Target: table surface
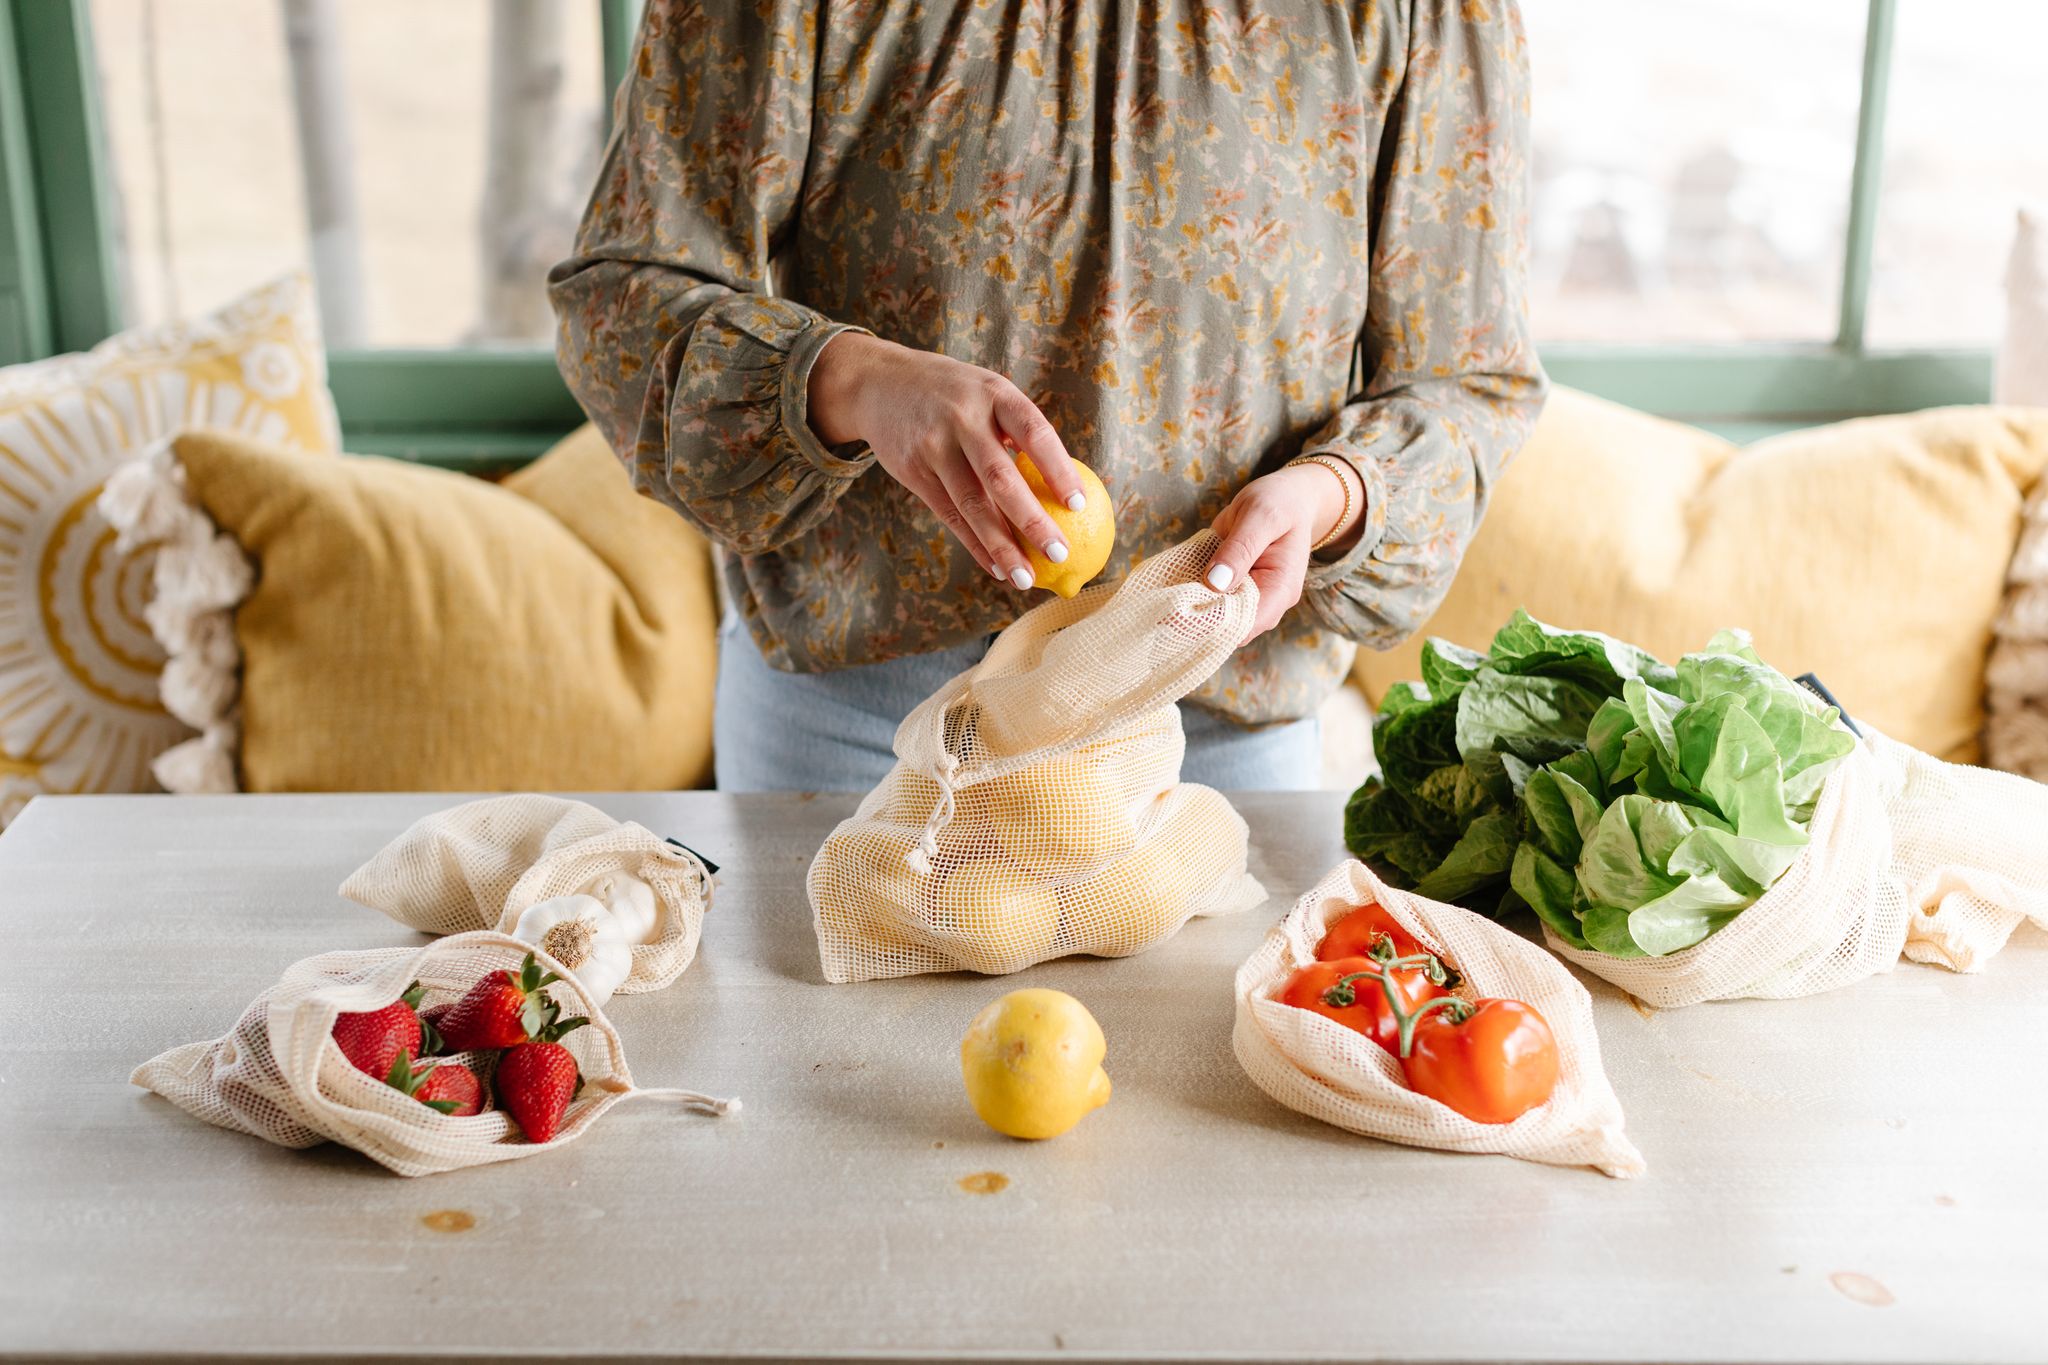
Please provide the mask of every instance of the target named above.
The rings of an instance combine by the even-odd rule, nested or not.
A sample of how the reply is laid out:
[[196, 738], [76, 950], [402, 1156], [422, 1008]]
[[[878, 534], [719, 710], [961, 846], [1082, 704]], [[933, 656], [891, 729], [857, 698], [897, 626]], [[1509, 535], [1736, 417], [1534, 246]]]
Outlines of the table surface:
[[[132, 1067], [166, 1046], [220, 1034], [285, 964], [323, 950], [414, 943], [409, 931], [335, 895], [342, 876], [446, 795], [38, 800], [0, 839], [0, 926], [11, 976], [0, 1056], [0, 1357], [226, 1354], [343, 1359], [407, 1354], [771, 1357], [1097, 1356], [1670, 1361], [2040, 1360], [2047, 1349], [2048, 938], [2026, 929], [1983, 976], [1911, 966], [1825, 997], [1652, 1012], [1590, 980], [1606, 1063], [1650, 1170], [1640, 1180], [1380, 1145], [1285, 1111], [1249, 1084], [1230, 1052], [1232, 973], [1280, 912], [1342, 855], [1337, 795], [1242, 797], [1268, 905], [1232, 919], [1201, 921], [1136, 959], [1056, 961], [1001, 981], [959, 974], [834, 987], [822, 983], [802, 886], [809, 856], [853, 798], [653, 793], [590, 798], [723, 863], [699, 958], [670, 990], [612, 1002], [637, 1079], [744, 1097], [745, 1113], [722, 1121], [650, 1104], [619, 1109], [576, 1145], [526, 1161], [406, 1181], [336, 1147], [294, 1152], [204, 1125], [127, 1083]], [[1107, 1033], [1115, 1100], [1059, 1141], [1014, 1143], [981, 1127], [959, 1088], [956, 1039], [985, 1001], [1024, 983], [1067, 989], [1093, 1008]], [[968, 1189], [987, 1171], [1008, 1178], [996, 1194]]]

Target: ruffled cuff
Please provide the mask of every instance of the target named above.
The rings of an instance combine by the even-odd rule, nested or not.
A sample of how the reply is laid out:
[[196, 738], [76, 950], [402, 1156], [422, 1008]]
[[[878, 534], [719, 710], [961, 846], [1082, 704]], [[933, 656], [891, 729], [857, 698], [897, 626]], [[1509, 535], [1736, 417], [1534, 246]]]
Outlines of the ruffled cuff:
[[676, 362], [666, 408], [667, 428], [657, 493], [699, 524], [714, 539], [741, 554], [768, 553], [802, 536], [826, 519], [837, 501], [875, 458], [864, 442], [828, 447], [809, 425], [807, 395], [810, 372], [827, 342], [851, 328], [786, 299], [739, 294], [713, 304], [698, 317]]
[[874, 462], [875, 455], [865, 442], [857, 441], [836, 446], [826, 446], [808, 422], [808, 378], [827, 342], [847, 331], [872, 336], [863, 328], [833, 322], [815, 314], [812, 321], [795, 339], [784, 362], [781, 396], [783, 426], [800, 451], [821, 473], [838, 478], [854, 478]]

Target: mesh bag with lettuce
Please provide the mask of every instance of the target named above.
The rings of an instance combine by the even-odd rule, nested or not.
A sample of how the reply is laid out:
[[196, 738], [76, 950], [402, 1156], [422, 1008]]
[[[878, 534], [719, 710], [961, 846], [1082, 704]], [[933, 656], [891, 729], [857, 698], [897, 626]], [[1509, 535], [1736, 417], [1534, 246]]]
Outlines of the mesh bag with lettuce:
[[1374, 727], [1382, 774], [1357, 790], [1346, 809], [1346, 839], [1353, 852], [1401, 887], [1500, 916], [1532, 910], [1555, 951], [1654, 1005], [1819, 993], [1889, 968], [1901, 955], [1969, 971], [1983, 964], [2024, 917], [2048, 924], [2048, 788], [2012, 776], [1943, 763], [1863, 727], [1860, 735], [1833, 708], [1759, 658], [1742, 631], [1725, 631], [1673, 665], [1600, 633], [1556, 629], [1518, 611], [1482, 653], [1432, 638], [1422, 651], [1423, 680], [1391, 689]]

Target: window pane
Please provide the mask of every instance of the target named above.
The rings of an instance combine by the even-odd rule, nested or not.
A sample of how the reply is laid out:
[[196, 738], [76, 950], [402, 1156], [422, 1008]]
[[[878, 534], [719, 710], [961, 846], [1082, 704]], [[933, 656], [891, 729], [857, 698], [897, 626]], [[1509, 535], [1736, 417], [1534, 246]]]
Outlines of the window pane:
[[[91, 0], [130, 322], [201, 312], [288, 268], [316, 266], [331, 346], [447, 346], [498, 343], [545, 344], [553, 334], [542, 285], [545, 270], [566, 253], [601, 150], [604, 106], [598, 7], [576, 0]], [[309, 225], [309, 202], [328, 205], [316, 233]]]
[[2048, 111], [2044, 111], [2040, 82], [2043, 50], [2048, 50], [2048, 3], [2036, 0], [1902, 0], [1896, 37], [1869, 315], [1869, 341], [1875, 345], [1990, 345], [2002, 326], [2003, 279], [2018, 207], [2023, 203], [2048, 204]]
[[1537, 334], [1542, 341], [1691, 342], [1828, 339], [1835, 333], [1858, 102], [1866, 0], [1720, 0], [1708, 7], [1625, 0], [1524, 0], [1534, 71], [1533, 309]]

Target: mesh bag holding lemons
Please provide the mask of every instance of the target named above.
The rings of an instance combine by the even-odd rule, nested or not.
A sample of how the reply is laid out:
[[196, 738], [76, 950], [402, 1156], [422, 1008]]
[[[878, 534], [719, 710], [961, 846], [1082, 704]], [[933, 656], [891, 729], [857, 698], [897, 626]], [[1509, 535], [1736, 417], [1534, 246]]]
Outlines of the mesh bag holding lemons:
[[1142, 562], [1121, 584], [1096, 586], [1036, 607], [1002, 632], [984, 659], [916, 707], [895, 734], [895, 767], [823, 844], [807, 882], [825, 976], [834, 983], [962, 969], [998, 975], [1066, 954], [1124, 956], [1165, 940], [1192, 916], [1238, 912], [1264, 901], [1264, 891], [1247, 871], [1247, 826], [1221, 793], [1179, 778], [1185, 743], [1177, 701], [1212, 674], [1245, 637], [1256, 611], [1257, 589], [1248, 580], [1221, 594], [1200, 581], [1218, 540], [1207, 532]]

